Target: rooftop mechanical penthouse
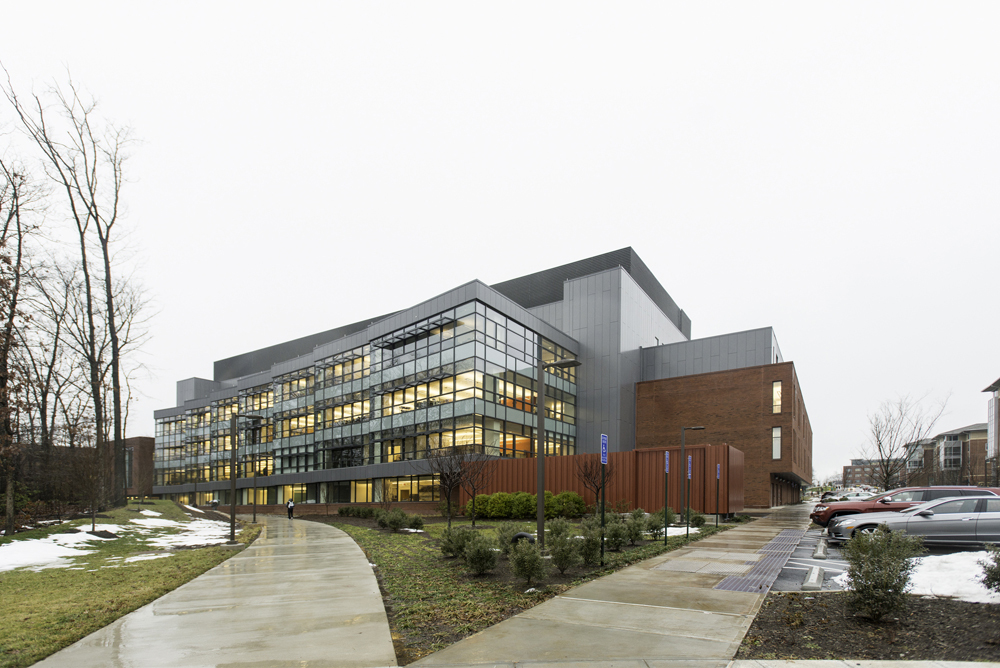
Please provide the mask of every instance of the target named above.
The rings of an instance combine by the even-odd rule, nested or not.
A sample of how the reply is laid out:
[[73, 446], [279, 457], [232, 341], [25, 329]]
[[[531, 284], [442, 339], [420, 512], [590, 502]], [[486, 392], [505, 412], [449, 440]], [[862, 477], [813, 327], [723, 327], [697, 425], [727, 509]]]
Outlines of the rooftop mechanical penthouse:
[[[503, 458], [534, 457], [537, 364], [577, 358], [578, 368], [549, 368], [545, 373], [545, 454], [550, 457], [599, 452], [601, 434], [608, 434], [612, 452], [679, 444], [681, 433], [670, 433], [679, 416], [707, 429], [695, 433], [705, 443], [725, 442], [751, 456], [747, 470], [748, 506], [766, 506], [795, 501], [811, 474], [811, 429], [791, 363], [785, 363], [770, 327], [691, 341], [691, 321], [630, 247], [489, 286], [475, 280], [402, 311], [216, 361], [213, 380], [193, 378], [177, 382], [177, 406], [156, 411], [155, 493], [199, 506], [216, 499], [229, 504], [231, 446], [230, 419], [234, 411], [264, 420], [239, 419], [237, 504], [252, 503], [255, 485], [258, 504], [376, 502], [386, 495], [399, 502], [439, 501], [433, 478], [423, 460], [431, 450], [461, 446]], [[659, 387], [638, 384], [711, 374], [707, 381]], [[637, 393], [650, 398], [642, 401], [637, 434]], [[652, 399], [670, 394], [670, 403]]]

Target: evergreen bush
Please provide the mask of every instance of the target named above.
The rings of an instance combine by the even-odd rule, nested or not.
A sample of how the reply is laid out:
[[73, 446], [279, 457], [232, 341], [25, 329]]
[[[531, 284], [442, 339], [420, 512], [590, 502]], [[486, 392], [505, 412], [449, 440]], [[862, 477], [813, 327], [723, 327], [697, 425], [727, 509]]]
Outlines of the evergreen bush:
[[851, 607], [877, 622], [887, 615], [899, 613], [905, 609], [907, 591], [910, 585], [910, 577], [915, 565], [912, 559], [922, 552], [922, 537], [889, 532], [887, 525], [881, 525], [873, 533], [857, 533], [842, 547], [842, 553], [848, 563], [847, 573], [850, 590], [848, 602]]
[[625, 523], [619, 521], [608, 523], [605, 529], [606, 540], [608, 549], [614, 551], [621, 551], [624, 547], [628, 539], [627, 529]]
[[405, 512], [397, 507], [381, 515], [380, 522], [384, 521], [386, 526], [395, 533], [407, 525], [408, 518]]
[[638, 541], [642, 540], [646, 526], [645, 513], [640, 517], [633, 512], [624, 524], [626, 537], [629, 543], [634, 546]]
[[500, 553], [497, 549], [496, 542], [480, 532], [472, 532], [473, 534], [466, 543], [464, 550], [464, 557], [466, 565], [474, 575], [481, 576], [494, 570], [498, 563]]
[[[554, 518], [560, 515], [560, 505], [555, 495], [551, 491], [547, 490], [544, 493], [544, 514], [546, 520]], [[537, 507], [536, 509], [536, 515], [537, 513]]]
[[424, 521], [422, 517], [418, 515], [414, 515], [409, 517], [408, 522], [408, 528], [415, 530], [422, 530], [424, 527]]
[[525, 492], [518, 492], [513, 495], [512, 503], [513, 507], [512, 517], [515, 519], [526, 519], [535, 516], [536, 512], [536, 496]]
[[644, 520], [646, 515], [645, 510], [641, 508], [637, 508], [632, 510], [630, 514], [632, 518], [634, 518], [637, 520]]
[[691, 515], [690, 520], [690, 526], [698, 528], [703, 527], [706, 523], [707, 520], [705, 515], [695, 510]]
[[979, 565], [983, 568], [983, 574], [980, 580], [985, 587], [993, 592], [1000, 593], [1000, 547], [991, 544], [987, 544], [986, 549], [988, 553], [986, 560], [979, 561]]
[[567, 520], [563, 518], [557, 518], [550, 521], [546, 522], [547, 535], [546, 540], [555, 539], [565, 537], [570, 537], [573, 529], [572, 524]]
[[599, 521], [595, 525], [592, 523], [584, 523], [582, 532], [583, 538], [578, 540], [578, 546], [579, 554], [584, 563], [588, 565], [596, 564], [599, 559], [601, 540], [601, 531]]
[[491, 495], [485, 494], [480, 494], [475, 497], [475, 512], [473, 512], [473, 498], [466, 503], [465, 515], [471, 519], [474, 515], [476, 519], [487, 519], [491, 517], [489, 509], [491, 499]]
[[664, 510], [662, 509], [654, 513], [647, 515], [645, 519], [645, 530], [650, 534], [652, 539], [655, 540], [662, 538], [664, 531]]
[[676, 524], [677, 520], [677, 514], [671, 507], [667, 507], [662, 510], [666, 515], [665, 521], [667, 525], [672, 525]]
[[551, 558], [552, 564], [558, 569], [560, 574], [564, 574], [566, 570], [578, 564], [581, 560], [577, 543], [579, 542], [576, 538], [567, 534], [556, 536], [547, 543]]
[[560, 510], [563, 517], [572, 518], [577, 518], [582, 516], [586, 510], [586, 505], [582, 497], [574, 491], [563, 491], [557, 495], [557, 500], [560, 506]]
[[531, 581], [544, 578], [547, 574], [547, 566], [536, 544], [525, 541], [518, 541], [511, 550], [509, 557], [512, 571], [515, 576], [525, 579], [527, 585], [530, 585]]
[[455, 557], [463, 557], [465, 548], [472, 536], [476, 532], [466, 527], [454, 527], [444, 531], [442, 535], [441, 544], [441, 550], [445, 555]]
[[506, 492], [498, 492], [491, 495], [488, 509], [489, 513], [489, 517], [499, 519], [509, 519], [513, 517], [513, 495]]
[[349, 506], [342, 506], [338, 508], [338, 516], [350, 516], [352, 508]]
[[513, 539], [515, 535], [523, 530], [521, 526], [517, 523], [508, 521], [501, 524], [496, 530], [497, 542], [503, 556], [508, 556], [513, 544]]

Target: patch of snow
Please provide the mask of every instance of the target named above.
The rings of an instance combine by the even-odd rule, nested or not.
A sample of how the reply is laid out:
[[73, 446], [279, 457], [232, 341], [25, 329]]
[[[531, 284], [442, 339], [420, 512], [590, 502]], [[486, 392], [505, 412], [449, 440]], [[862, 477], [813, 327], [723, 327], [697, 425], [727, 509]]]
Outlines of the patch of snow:
[[[171, 548], [221, 544], [227, 542], [229, 537], [229, 528], [228, 523], [213, 520], [197, 519], [185, 524], [177, 523], [172, 523], [173, 526], [179, 526], [184, 528], [183, 533], [161, 535], [149, 539], [147, 545], [154, 547]], [[168, 520], [147, 520], [144, 522], [171, 522]]]
[[[979, 563], [989, 555], [986, 551], [979, 552], [961, 552], [945, 555], [933, 555], [916, 558], [917, 564], [911, 576], [911, 588], [909, 593], [920, 596], [942, 598], [946, 597], [971, 602], [1000, 604], [1000, 594], [991, 592], [979, 581], [984, 571]], [[846, 571], [833, 580], [842, 587], [849, 589], [849, 579]]]
[[195, 507], [189, 506], [190, 505], [181, 504], [183, 507], [191, 511], [196, 512], [202, 514], [205, 512]]
[[528, 589], [523, 593], [527, 594], [530, 593], [534, 593], [537, 591], [534, 587]]
[[377, 566], [376, 564], [369, 562], [369, 565], [374, 568], [378, 567]]
[[417, 529], [403, 528], [402, 531], [412, 533], [425, 533], [424, 530]]
[[[6, 571], [18, 568], [27, 568], [34, 570], [63, 567], [71, 565], [71, 560], [77, 557], [89, 554], [94, 550], [76, 549], [52, 539], [54, 535], [46, 538], [15, 541], [5, 545], [0, 550], [0, 571]], [[68, 534], [68, 536], [83, 536], [92, 540], [100, 540], [99, 538], [85, 534]], [[78, 544], [86, 541], [82, 540], [74, 544]]]
[[140, 561], [156, 559], [172, 556], [172, 553], [159, 553], [157, 554], [151, 554], [137, 555], [129, 557], [125, 559], [125, 563], [130, 563]]
[[[685, 535], [686, 528], [682, 526], [683, 527], [669, 527], [667, 536]], [[699, 528], [691, 527], [689, 532], [693, 534], [699, 532]]]
[[152, 518], [150, 519], [132, 519], [131, 522], [144, 527], [178, 527], [183, 526], [182, 523], [173, 520]]
[[147, 516], [160, 516], [163, 514], [162, 513], [146, 509], [140, 510], [140, 514]]

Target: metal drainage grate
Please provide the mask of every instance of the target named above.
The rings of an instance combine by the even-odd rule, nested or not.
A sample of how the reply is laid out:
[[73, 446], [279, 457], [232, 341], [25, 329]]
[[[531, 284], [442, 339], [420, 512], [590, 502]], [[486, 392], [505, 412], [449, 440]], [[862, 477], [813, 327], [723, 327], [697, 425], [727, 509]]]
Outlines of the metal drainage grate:
[[805, 530], [792, 530], [786, 529], [758, 551], [763, 557], [757, 562], [746, 562], [754, 566], [745, 575], [739, 576], [735, 575], [727, 577], [713, 588], [717, 590], [766, 593], [771, 587], [796, 546], [805, 534]]

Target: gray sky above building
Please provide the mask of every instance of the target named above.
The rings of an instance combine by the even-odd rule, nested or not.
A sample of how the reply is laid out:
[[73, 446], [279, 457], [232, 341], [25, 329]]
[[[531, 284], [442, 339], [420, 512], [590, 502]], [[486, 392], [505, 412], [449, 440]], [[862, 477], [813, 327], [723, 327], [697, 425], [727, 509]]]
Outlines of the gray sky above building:
[[[899, 394], [951, 399], [936, 432], [985, 420], [987, 397], [981, 391], [998, 373], [995, 250], [999, 245], [1000, 43], [995, 38], [1000, 10], [995, 4], [852, 3], [821, 6], [781, 3], [707, 5], [536, 3], [303, 3], [279, 8], [272, 3], [97, 3], [45, 2], [5, 6], [0, 59], [21, 91], [65, 80], [66, 71], [100, 99], [104, 114], [134, 127], [136, 137], [126, 193], [132, 264], [151, 297], [153, 338], [143, 351], [148, 372], [133, 384], [139, 396], [130, 411], [129, 435], [152, 434], [152, 409], [173, 406], [176, 380], [212, 374], [213, 361], [406, 308], [475, 278], [491, 284], [631, 245], [688, 317], [696, 338], [772, 325], [785, 359], [796, 363], [814, 432], [814, 463], [820, 477], [841, 471], [865, 438], [868, 412]], [[8, 110], [0, 113], [3, 151], [13, 128]]]

